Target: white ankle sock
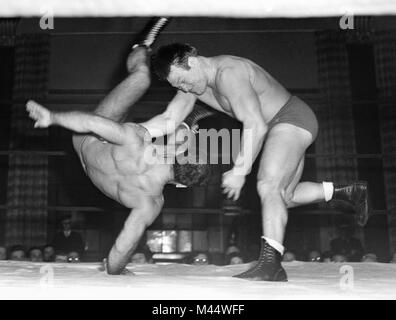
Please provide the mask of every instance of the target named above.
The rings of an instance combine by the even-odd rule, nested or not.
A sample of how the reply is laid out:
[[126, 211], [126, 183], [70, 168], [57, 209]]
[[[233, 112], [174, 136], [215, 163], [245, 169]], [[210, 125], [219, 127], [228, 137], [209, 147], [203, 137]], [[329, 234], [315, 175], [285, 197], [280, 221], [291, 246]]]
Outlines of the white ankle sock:
[[327, 202], [331, 200], [333, 196], [334, 191], [334, 187], [332, 182], [322, 182], [323, 187], [324, 191], [325, 201]]
[[282, 255], [283, 255], [284, 251], [284, 246], [275, 240], [268, 238], [264, 236], [262, 236], [262, 239], [265, 239], [268, 243], [269, 245], [275, 249]]

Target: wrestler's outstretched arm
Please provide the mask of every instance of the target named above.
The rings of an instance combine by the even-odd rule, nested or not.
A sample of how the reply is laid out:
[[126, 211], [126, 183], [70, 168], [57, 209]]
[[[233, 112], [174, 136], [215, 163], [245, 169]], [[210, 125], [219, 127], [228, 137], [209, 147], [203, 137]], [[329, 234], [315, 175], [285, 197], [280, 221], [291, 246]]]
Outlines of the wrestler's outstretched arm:
[[133, 209], [125, 222], [122, 230], [118, 236], [110, 252], [106, 261], [106, 266], [107, 273], [115, 275], [121, 273], [129, 262], [130, 258], [146, 228], [151, 225], [158, 216], [162, 208], [164, 201], [162, 196], [156, 198], [150, 197], [146, 197], [140, 201], [139, 207]]
[[167, 109], [162, 113], [141, 124], [141, 125], [145, 127], [153, 138], [167, 135], [174, 132], [179, 126], [182, 122], [192, 111], [196, 102], [196, 98], [193, 94], [184, 92], [179, 90], [178, 92], [172, 100], [168, 105]]
[[28, 101], [26, 108], [31, 118], [36, 121], [34, 125], [35, 128], [46, 128], [52, 125], [60, 126], [78, 133], [93, 133], [101, 137], [111, 143], [121, 145], [131, 141], [133, 138], [133, 132], [127, 126], [91, 113], [77, 111], [63, 112], [57, 112], [51, 111], [39, 104], [33, 101]]
[[219, 91], [228, 101], [236, 118], [243, 123], [243, 127], [241, 148], [234, 163], [233, 169], [223, 174], [223, 192], [227, 194], [229, 198], [238, 199], [245, 180], [245, 176], [250, 173], [252, 166], [262, 147], [268, 129], [261, 111], [261, 106], [257, 94], [250, 84], [249, 75], [241, 72], [236, 68], [226, 68], [220, 73], [217, 82], [217, 87]]

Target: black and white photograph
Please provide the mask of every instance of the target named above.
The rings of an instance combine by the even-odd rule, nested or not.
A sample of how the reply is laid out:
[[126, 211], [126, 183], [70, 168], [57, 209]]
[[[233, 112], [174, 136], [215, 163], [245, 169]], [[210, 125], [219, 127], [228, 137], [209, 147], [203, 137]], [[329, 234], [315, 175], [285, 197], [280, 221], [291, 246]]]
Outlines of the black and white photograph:
[[197, 318], [229, 316], [237, 319], [248, 312], [248, 301], [281, 300], [396, 300], [396, 2], [392, 0], [267, 0], [198, 1], [168, 0], [0, 0], [0, 300], [114, 300], [157, 301], [143, 311], [154, 317]]

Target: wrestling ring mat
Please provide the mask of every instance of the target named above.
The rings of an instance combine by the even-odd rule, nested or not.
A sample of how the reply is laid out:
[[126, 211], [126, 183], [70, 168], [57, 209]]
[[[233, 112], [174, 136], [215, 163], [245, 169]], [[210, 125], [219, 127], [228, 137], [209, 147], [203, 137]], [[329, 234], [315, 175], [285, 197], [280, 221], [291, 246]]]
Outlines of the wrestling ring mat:
[[[323, 300], [328, 299], [396, 299], [396, 264], [374, 263], [327, 263], [293, 262], [283, 263], [290, 281], [281, 283], [242, 280], [230, 277], [247, 269], [248, 264], [228, 266], [198, 266], [178, 264], [127, 265], [136, 275], [109, 276], [100, 270], [101, 263], [38, 263], [7, 261], [0, 261], [0, 299], [108, 299], [141, 300], [252, 300], [297, 299]], [[353, 279], [345, 286], [343, 266], [353, 270]]]

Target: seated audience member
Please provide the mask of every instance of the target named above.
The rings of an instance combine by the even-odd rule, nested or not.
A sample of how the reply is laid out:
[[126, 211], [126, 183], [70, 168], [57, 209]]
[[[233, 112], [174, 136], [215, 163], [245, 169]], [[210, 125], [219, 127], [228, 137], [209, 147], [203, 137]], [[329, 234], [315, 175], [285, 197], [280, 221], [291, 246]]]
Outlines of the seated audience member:
[[51, 262], [55, 261], [55, 251], [53, 246], [51, 245], [46, 245], [43, 249], [43, 261], [47, 262]]
[[368, 253], [366, 254], [362, 257], [361, 263], [362, 262], [377, 262], [377, 255], [373, 253]]
[[2, 246], [0, 246], [0, 260], [7, 260], [7, 251], [6, 247]]
[[291, 251], [286, 251], [283, 256], [283, 257], [282, 261], [285, 262], [292, 262], [296, 260], [296, 255]]
[[64, 252], [58, 252], [55, 256], [55, 262], [60, 263], [68, 262], [68, 255]]
[[227, 256], [233, 253], [240, 253], [240, 249], [236, 246], [232, 245], [233, 246], [229, 246], [226, 250], [225, 255]]
[[240, 253], [238, 252], [232, 252], [226, 256], [226, 265], [233, 265], [242, 264], [244, 263], [244, 259]]
[[336, 263], [341, 263], [346, 262], [348, 261], [346, 256], [345, 256], [341, 254], [334, 254], [332, 258], [332, 261]]
[[67, 256], [67, 262], [72, 263], [76, 263], [80, 262], [80, 256], [78, 252], [74, 251], [70, 252], [69, 252]]
[[333, 254], [331, 251], [326, 251], [324, 252], [323, 253], [321, 258], [321, 262], [326, 263], [332, 262], [332, 258]]
[[43, 255], [41, 249], [37, 247], [33, 247], [29, 249], [28, 253], [28, 257], [30, 261], [35, 262], [42, 262], [43, 260]]
[[209, 258], [209, 257], [208, 253], [204, 252], [196, 252], [198, 253], [194, 253], [190, 256], [192, 257], [190, 264], [195, 265], [207, 265], [210, 263]]
[[360, 262], [364, 251], [361, 241], [354, 236], [355, 231], [354, 228], [348, 225], [341, 225], [338, 229], [338, 237], [334, 239], [330, 242], [331, 251], [336, 254], [344, 255], [349, 262]]
[[131, 263], [136, 264], [149, 264], [153, 263], [152, 257], [153, 255], [148, 246], [147, 245], [143, 245], [145, 246], [138, 247], [134, 253], [131, 258]]
[[55, 253], [63, 252], [66, 253], [74, 251], [79, 253], [79, 255], [83, 254], [84, 248], [84, 243], [81, 236], [78, 232], [72, 230], [72, 223], [71, 216], [67, 215], [62, 218], [61, 222], [63, 230], [55, 235], [54, 242], [53, 240], [53, 245], [55, 249]]
[[18, 261], [26, 261], [26, 254], [24, 248], [20, 245], [14, 245], [16, 246], [12, 246], [9, 251], [10, 253], [10, 255], [9, 260]]
[[315, 250], [314, 250], [310, 252], [308, 257], [308, 261], [311, 262], [320, 262], [321, 260], [321, 255], [319, 251]]

